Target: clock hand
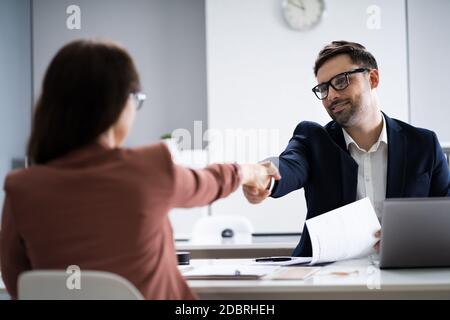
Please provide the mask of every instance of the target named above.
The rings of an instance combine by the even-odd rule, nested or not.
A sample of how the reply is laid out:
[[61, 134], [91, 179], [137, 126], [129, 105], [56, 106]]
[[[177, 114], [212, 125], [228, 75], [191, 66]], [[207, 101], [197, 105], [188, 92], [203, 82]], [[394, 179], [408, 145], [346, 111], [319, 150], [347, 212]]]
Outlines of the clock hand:
[[296, 7], [301, 9], [301, 10], [305, 11], [305, 8], [302, 2], [300, 3], [302, 4], [300, 4], [295, 1], [291, 1], [291, 4]]

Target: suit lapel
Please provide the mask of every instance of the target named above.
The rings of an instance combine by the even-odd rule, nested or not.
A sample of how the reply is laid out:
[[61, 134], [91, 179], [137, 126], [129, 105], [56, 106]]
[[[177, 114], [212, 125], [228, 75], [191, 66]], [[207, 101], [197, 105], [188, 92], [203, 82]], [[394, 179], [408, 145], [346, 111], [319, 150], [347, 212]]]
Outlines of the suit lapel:
[[402, 197], [403, 195], [405, 181], [406, 167], [406, 159], [407, 149], [406, 138], [402, 131], [401, 127], [396, 122], [385, 115], [385, 120], [386, 120], [388, 140], [388, 154], [387, 175], [386, 198]]
[[335, 122], [334, 122], [329, 129], [330, 135], [335, 142], [340, 148], [340, 164], [342, 176], [342, 181], [341, 185], [343, 201], [344, 205], [356, 201], [357, 180], [358, 170], [358, 165], [351, 156], [347, 148], [344, 137], [342, 132], [342, 128]]

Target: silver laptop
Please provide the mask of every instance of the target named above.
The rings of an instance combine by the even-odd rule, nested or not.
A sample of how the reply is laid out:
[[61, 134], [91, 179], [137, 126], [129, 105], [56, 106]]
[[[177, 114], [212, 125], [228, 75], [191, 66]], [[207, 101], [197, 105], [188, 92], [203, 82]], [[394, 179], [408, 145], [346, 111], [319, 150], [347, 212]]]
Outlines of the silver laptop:
[[450, 267], [450, 198], [446, 198], [420, 198], [386, 199], [384, 203], [381, 222], [382, 228], [379, 268], [400, 268], [423, 267]]

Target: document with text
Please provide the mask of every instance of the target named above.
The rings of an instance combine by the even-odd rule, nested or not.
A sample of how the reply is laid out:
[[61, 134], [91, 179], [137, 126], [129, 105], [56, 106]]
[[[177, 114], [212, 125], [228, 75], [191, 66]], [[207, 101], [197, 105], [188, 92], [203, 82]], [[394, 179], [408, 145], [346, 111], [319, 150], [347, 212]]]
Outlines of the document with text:
[[311, 264], [330, 262], [367, 256], [375, 252], [373, 247], [378, 240], [375, 236], [374, 233], [382, 228], [369, 198], [365, 198], [352, 203], [307, 220], [306, 223], [311, 240], [312, 250], [312, 255]]

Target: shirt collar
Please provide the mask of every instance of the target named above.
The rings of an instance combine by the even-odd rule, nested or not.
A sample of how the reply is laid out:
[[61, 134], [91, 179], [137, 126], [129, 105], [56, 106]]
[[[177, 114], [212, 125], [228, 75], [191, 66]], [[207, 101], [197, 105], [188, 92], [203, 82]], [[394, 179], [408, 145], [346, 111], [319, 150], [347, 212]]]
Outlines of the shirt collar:
[[[378, 148], [381, 142], [384, 142], [387, 146], [388, 142], [386, 124], [386, 123], [384, 115], [382, 114], [383, 125], [382, 130], [378, 138], [377, 142], [373, 145], [369, 151], [376, 151]], [[353, 144], [359, 149], [362, 150], [349, 134], [348, 134], [344, 128], [342, 128], [343, 133], [347, 149], [349, 149], [350, 145]]]

